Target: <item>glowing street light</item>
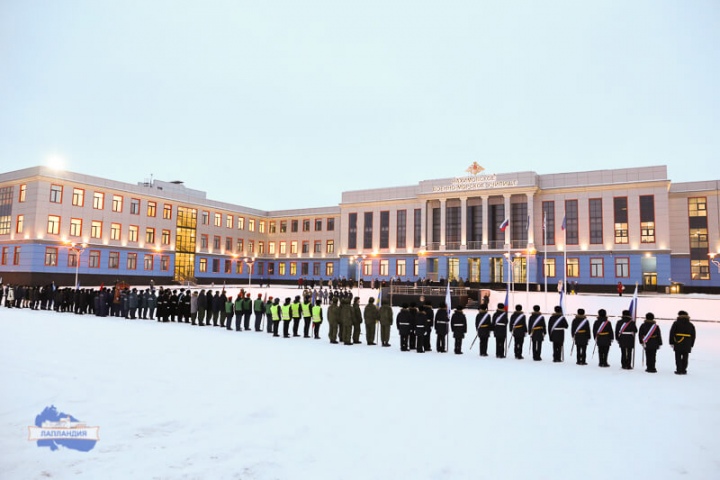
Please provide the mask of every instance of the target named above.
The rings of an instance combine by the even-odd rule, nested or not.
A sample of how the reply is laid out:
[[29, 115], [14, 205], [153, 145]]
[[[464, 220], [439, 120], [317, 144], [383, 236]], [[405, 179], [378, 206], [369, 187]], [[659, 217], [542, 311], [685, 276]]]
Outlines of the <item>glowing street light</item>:
[[250, 288], [251, 283], [251, 279], [253, 266], [255, 262], [255, 257], [245, 257], [244, 256], [243, 261], [248, 267], [248, 288]]
[[76, 253], [76, 260], [75, 285], [75, 289], [78, 289], [79, 284], [78, 283], [79, 272], [80, 258], [82, 254], [89, 245], [86, 243], [77, 244], [77, 243], [67, 241], [66, 243], [68, 247], [69, 251]]

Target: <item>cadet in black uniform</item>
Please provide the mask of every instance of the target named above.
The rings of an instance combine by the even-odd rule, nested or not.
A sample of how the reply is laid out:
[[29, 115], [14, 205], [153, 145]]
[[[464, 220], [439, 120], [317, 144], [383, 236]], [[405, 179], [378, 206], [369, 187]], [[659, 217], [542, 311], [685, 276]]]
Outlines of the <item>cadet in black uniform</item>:
[[587, 365], [586, 358], [586, 351], [590, 336], [590, 327], [589, 322], [585, 314], [585, 310], [581, 308], [577, 310], [577, 314], [573, 320], [571, 327], [571, 334], [577, 351], [576, 358], [576, 365]]
[[504, 304], [499, 303], [492, 319], [493, 331], [496, 341], [496, 358], [505, 358], [508, 319]]
[[462, 354], [462, 342], [467, 330], [467, 321], [463, 311], [463, 307], [458, 304], [451, 318], [451, 328], [455, 341], [454, 354]]
[[475, 322], [475, 326], [479, 342], [479, 355], [484, 357], [488, 356], [487, 351], [489, 338], [492, 327], [492, 318], [487, 309], [487, 304], [481, 304], [479, 308], [479, 312], [476, 317]]
[[550, 318], [548, 322], [548, 326], [550, 334], [550, 340], [553, 344], [553, 362], [557, 363], [563, 361], [564, 332], [568, 325], [567, 321], [562, 313], [562, 309], [559, 305], [554, 308], [554, 313]]
[[396, 321], [398, 332], [400, 336], [400, 341], [401, 351], [408, 351], [408, 344], [410, 329], [410, 325], [412, 321], [412, 316], [409, 310], [409, 307], [407, 303], [401, 305], [401, 309], [397, 316]]
[[676, 370], [674, 374], [683, 375], [687, 374], [688, 358], [695, 341], [696, 336], [695, 327], [690, 321], [688, 313], [682, 310], [678, 312], [678, 317], [671, 327], [670, 333], [669, 344], [672, 345], [675, 353]]
[[414, 310], [414, 318], [415, 334], [417, 339], [416, 346], [416, 353], [425, 353], [425, 335], [427, 323], [427, 314], [425, 310], [423, 305], [420, 305], [419, 309], [415, 308], [410, 310]]
[[534, 361], [541, 361], [542, 344], [547, 331], [546, 324], [544, 316], [540, 312], [540, 307], [536, 304], [533, 308], [533, 312], [530, 316], [528, 324], [530, 331], [530, 336], [532, 343], [532, 353]]
[[609, 367], [608, 361], [608, 353], [614, 337], [612, 324], [606, 315], [606, 310], [601, 308], [598, 312], [598, 316], [593, 326], [593, 330], [596, 346], [598, 347], [599, 357], [599, 367]]
[[634, 347], [635, 333], [637, 333], [637, 327], [628, 310], [623, 310], [621, 319], [616, 324], [616, 339], [621, 349], [621, 363], [622, 369], [630, 370], [633, 368], [632, 361], [632, 356]]
[[511, 316], [509, 324], [510, 333], [512, 334], [512, 339], [514, 342], [514, 354], [516, 359], [523, 359], [522, 352], [525, 336], [528, 331], [526, 318], [521, 305], [516, 305], [515, 311]]
[[654, 319], [654, 313], [648, 312], [645, 317], [645, 321], [639, 326], [638, 339], [640, 344], [644, 349], [644, 353], [646, 357], [646, 372], [651, 373], [657, 373], [656, 366], [656, 354], [662, 343], [661, 331]]
[[447, 352], [447, 337], [449, 320], [447, 310], [447, 305], [443, 301], [435, 315], [434, 323], [436, 334], [436, 350], [441, 353]]
[[424, 309], [426, 315], [426, 319], [424, 340], [425, 344], [424, 347], [425, 351], [432, 351], [431, 344], [431, 337], [434, 320], [434, 314], [431, 302], [430, 301], [426, 301], [423, 307], [422, 305], [420, 309]]

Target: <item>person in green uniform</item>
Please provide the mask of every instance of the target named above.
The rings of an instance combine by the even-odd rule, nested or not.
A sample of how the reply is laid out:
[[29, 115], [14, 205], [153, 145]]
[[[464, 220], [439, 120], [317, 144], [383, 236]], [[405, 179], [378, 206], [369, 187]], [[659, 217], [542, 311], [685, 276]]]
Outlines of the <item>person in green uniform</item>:
[[361, 327], [363, 319], [362, 312], [360, 306], [360, 297], [354, 297], [352, 309], [353, 311], [352, 324], [352, 340], [354, 344], [360, 344]]
[[353, 310], [349, 299], [343, 298], [340, 303], [340, 317], [341, 341], [346, 345], [352, 345], [352, 338]]
[[365, 323], [366, 335], [366, 340], [368, 345], [375, 345], [376, 324], [379, 319], [379, 311], [377, 307], [374, 303], [375, 299], [371, 297], [368, 302], [364, 310], [363, 314]]
[[333, 297], [331, 303], [328, 308], [327, 314], [329, 325], [329, 335], [330, 343], [334, 344], [338, 344], [338, 337], [340, 321], [340, 308], [338, 304], [338, 297]]
[[392, 308], [388, 303], [383, 303], [379, 310], [380, 333], [381, 341], [381, 345], [384, 347], [390, 347], [389, 341], [390, 337], [391, 327], [393, 323], [393, 313]]

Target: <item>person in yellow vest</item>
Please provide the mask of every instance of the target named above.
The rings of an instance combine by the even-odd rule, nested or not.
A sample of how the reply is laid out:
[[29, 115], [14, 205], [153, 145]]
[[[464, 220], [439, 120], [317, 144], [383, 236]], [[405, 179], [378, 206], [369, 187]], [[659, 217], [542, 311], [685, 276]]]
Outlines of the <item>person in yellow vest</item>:
[[310, 302], [310, 297], [306, 296], [303, 303], [301, 305], [301, 312], [304, 322], [303, 329], [304, 327], [303, 334], [304, 338], [310, 338], [310, 326], [312, 314], [312, 310], [313, 306]]
[[320, 338], [319, 334], [321, 325], [323, 320], [322, 305], [322, 300], [318, 299], [315, 304], [311, 309], [311, 315], [313, 330], [313, 335], [316, 340]]
[[299, 295], [294, 298], [293, 302], [290, 308], [291, 316], [293, 323], [293, 336], [295, 337], [300, 336], [298, 332], [301, 315], [301, 308], [300, 297]]
[[283, 323], [283, 338], [290, 338], [289, 331], [289, 327], [291, 319], [291, 301], [290, 297], [286, 297], [284, 304], [280, 307], [281, 315], [281, 319]]
[[270, 308], [270, 317], [272, 325], [272, 332], [274, 337], [279, 337], [279, 323], [281, 319], [280, 307], [279, 302], [279, 298], [276, 298], [272, 304]]
[[377, 307], [374, 302], [376, 300], [372, 297], [370, 297], [366, 306], [363, 313], [365, 325], [366, 335], [366, 340], [368, 345], [375, 345], [376, 324], [379, 319], [379, 311]]

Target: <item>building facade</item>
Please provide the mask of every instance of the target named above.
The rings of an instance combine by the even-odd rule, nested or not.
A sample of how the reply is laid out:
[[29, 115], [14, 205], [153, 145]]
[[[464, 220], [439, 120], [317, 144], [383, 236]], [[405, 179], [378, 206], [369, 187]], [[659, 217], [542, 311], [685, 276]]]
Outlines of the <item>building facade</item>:
[[265, 211], [208, 199], [204, 192], [188, 188], [181, 182], [154, 181], [131, 184], [38, 166], [0, 175], [0, 275], [9, 283], [73, 285], [76, 275], [81, 284], [94, 285], [122, 280], [132, 284], [181, 282], [214, 283], [270, 282], [295, 283], [300, 279], [327, 279], [335, 278], [416, 281], [462, 280], [473, 284], [491, 285], [511, 282], [518, 288], [556, 290], [561, 279], [587, 290], [613, 290], [619, 281], [626, 285], [640, 284], [645, 290], [662, 289], [676, 283], [691, 291], [720, 291], [719, 180], [671, 184], [664, 166], [541, 175], [530, 172], [485, 175], [476, 163], [466, 175], [445, 179], [422, 181], [418, 185], [344, 192], [339, 205], [323, 208]]

